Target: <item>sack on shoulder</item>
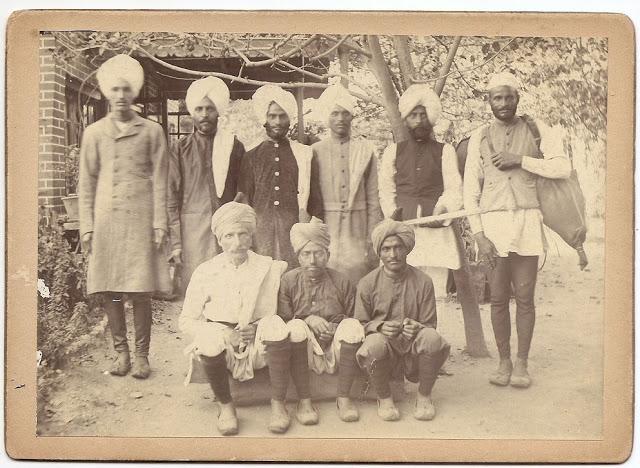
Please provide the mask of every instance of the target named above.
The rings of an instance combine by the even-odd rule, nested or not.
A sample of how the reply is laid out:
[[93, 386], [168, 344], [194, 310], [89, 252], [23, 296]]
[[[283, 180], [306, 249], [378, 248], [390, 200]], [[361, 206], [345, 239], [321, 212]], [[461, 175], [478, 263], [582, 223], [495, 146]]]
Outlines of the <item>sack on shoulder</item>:
[[[566, 179], [554, 179], [537, 176], [537, 193], [544, 224], [559, 235], [567, 244], [577, 250], [580, 257], [580, 267], [584, 268], [587, 262], [583, 247], [586, 237], [587, 230], [585, 212], [585, 199], [578, 180], [576, 172], [572, 165], [570, 177]], [[542, 159], [544, 156], [540, 150], [540, 135], [537, 125], [529, 116], [523, 115], [522, 117], [534, 137], [539, 151], [537, 157]]]

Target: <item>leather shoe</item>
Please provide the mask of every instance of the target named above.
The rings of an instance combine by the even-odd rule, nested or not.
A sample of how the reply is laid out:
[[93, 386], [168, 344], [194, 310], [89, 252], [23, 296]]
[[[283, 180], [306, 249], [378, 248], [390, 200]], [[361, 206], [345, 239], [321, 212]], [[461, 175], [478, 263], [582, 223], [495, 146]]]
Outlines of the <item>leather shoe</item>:
[[128, 352], [119, 352], [117, 357], [112, 366], [110, 370], [110, 374], [117, 376], [124, 376], [128, 373], [131, 368], [130, 356]]

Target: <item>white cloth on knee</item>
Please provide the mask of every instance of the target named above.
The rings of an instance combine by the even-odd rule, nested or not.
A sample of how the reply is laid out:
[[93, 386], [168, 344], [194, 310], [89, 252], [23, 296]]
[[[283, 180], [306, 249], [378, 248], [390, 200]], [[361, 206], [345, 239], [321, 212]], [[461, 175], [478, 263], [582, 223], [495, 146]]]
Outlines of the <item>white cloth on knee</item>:
[[254, 375], [254, 370], [266, 367], [264, 336], [272, 322], [273, 315], [258, 321], [254, 342], [246, 346], [241, 345], [239, 332], [234, 328], [226, 324], [215, 322], [209, 322], [203, 323], [201, 328], [195, 337], [194, 342], [184, 350], [190, 359], [199, 359], [200, 355], [214, 357], [226, 350], [226, 364], [233, 378], [241, 382], [252, 379]]

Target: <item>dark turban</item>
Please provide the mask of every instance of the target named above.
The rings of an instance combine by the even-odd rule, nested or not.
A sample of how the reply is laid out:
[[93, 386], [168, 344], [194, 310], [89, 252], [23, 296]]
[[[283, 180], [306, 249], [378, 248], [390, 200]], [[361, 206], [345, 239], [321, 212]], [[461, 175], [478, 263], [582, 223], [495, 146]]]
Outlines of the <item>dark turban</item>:
[[398, 236], [409, 251], [412, 251], [415, 245], [415, 233], [412, 227], [399, 221], [396, 221], [392, 219], [385, 219], [374, 227], [371, 234], [372, 243], [376, 253], [380, 255], [380, 249], [385, 239], [393, 235]]

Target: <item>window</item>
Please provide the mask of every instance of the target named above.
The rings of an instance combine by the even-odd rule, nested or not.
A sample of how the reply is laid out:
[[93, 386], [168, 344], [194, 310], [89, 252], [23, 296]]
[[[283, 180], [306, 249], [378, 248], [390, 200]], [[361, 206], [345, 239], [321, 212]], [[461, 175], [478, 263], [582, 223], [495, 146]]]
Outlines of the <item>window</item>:
[[194, 128], [192, 118], [187, 110], [185, 100], [183, 99], [167, 99], [167, 132], [169, 136], [169, 143], [176, 141], [185, 135], [188, 135], [192, 133]]
[[74, 86], [76, 80], [68, 77], [65, 89], [66, 119], [66, 143], [68, 146], [80, 144], [84, 128], [98, 120], [103, 116], [104, 112], [99, 93], [95, 93], [91, 95], [78, 91], [79, 86]]

